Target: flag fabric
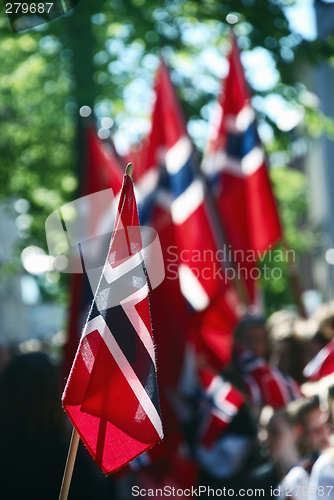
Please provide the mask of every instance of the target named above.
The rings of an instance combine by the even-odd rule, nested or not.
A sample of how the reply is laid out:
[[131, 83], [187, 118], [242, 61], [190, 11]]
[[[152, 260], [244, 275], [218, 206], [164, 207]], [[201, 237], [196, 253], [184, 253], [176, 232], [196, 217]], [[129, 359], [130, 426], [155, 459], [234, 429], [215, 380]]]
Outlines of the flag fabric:
[[303, 375], [310, 381], [319, 381], [321, 378], [334, 373], [334, 339], [332, 339], [325, 347], [321, 349], [317, 355], [307, 364], [303, 371]]
[[198, 439], [201, 445], [207, 448], [211, 448], [225, 431], [241, 408], [245, 401], [245, 396], [232, 385], [228, 381], [224, 380], [221, 376], [207, 370], [201, 378], [203, 382], [205, 394], [204, 411], [204, 415], [199, 430]]
[[[206, 186], [197, 167], [194, 151], [166, 65], [163, 60], [157, 72], [155, 86], [156, 99], [152, 117], [152, 127], [147, 150], [147, 164], [150, 170], [160, 167], [160, 200], [170, 209], [175, 235], [175, 246], [166, 258], [166, 281], [169, 277], [168, 271], [172, 269], [174, 278], [178, 277], [182, 293], [196, 314], [192, 317], [195, 321], [193, 331], [197, 339], [196, 344], [212, 358], [215, 357], [219, 370], [229, 358], [231, 350], [232, 333], [237, 321], [236, 308], [239, 302], [233, 284], [226, 278], [219, 252], [219, 244], [214, 224]], [[206, 316], [212, 313], [211, 305], [216, 311], [216, 316], [223, 315], [225, 319], [219, 323], [224, 329], [207, 327]], [[206, 333], [210, 333], [210, 339], [206, 337]]]
[[87, 127], [86, 132], [86, 138], [88, 154], [86, 169], [83, 184], [82, 195], [92, 194], [103, 190], [109, 188], [113, 189], [115, 196], [120, 192], [122, 184], [123, 174], [123, 168], [114, 154], [110, 146], [99, 138], [94, 127]]
[[155, 357], [148, 299], [148, 288], [143, 260], [141, 237], [136, 203], [131, 178], [125, 174], [120, 197], [119, 206], [108, 256], [102, 271], [101, 277], [62, 398], [64, 409], [92, 456], [106, 474], [115, 471], [160, 441], [163, 436], [157, 386]]
[[[98, 136], [94, 128], [90, 126], [85, 129], [86, 152], [85, 153], [86, 157], [83, 172], [83, 178], [80, 193], [82, 197], [108, 189], [112, 189], [116, 200], [122, 185], [123, 173], [123, 169], [113, 154], [111, 150]], [[87, 277], [85, 273], [74, 273], [71, 277], [71, 301], [69, 313], [68, 339], [65, 345], [64, 350], [62, 366], [62, 373], [66, 378], [70, 371], [78, 345], [81, 333], [86, 320], [89, 309], [93, 299], [92, 291]], [[85, 228], [87, 240], [92, 238], [101, 222], [97, 217], [90, 216]], [[113, 221], [109, 219], [107, 222], [106, 233], [111, 233]]]
[[200, 370], [200, 374], [204, 389], [198, 414], [198, 427], [194, 451], [196, 458], [202, 469], [211, 475], [222, 480], [233, 476], [241, 470], [249, 457], [252, 439], [248, 434], [249, 424], [247, 414], [242, 408], [246, 399], [244, 395], [229, 382], [221, 376], [214, 373], [206, 367]]
[[222, 220], [227, 241], [231, 247], [236, 264], [247, 285], [251, 303], [256, 302], [254, 281], [259, 273], [253, 271], [255, 258], [259, 258], [263, 253], [277, 243], [283, 234], [268, 174], [264, 152], [257, 133], [254, 110], [251, 106], [250, 95], [243, 70], [236, 38], [233, 34], [229, 62], [229, 72], [222, 86], [222, 91], [217, 103], [202, 164], [202, 168], [214, 190], [217, 208]]
[[191, 315], [188, 321], [191, 325], [191, 338], [201, 358], [205, 357], [207, 364], [213, 368], [220, 371], [230, 363], [233, 344], [233, 332], [238, 322], [240, 306], [240, 302], [233, 289], [221, 294], [211, 301], [209, 307], [203, 311]]
[[241, 349], [238, 355], [238, 363], [241, 369], [247, 392], [253, 405], [259, 407], [269, 405], [278, 410], [283, 408], [290, 402], [301, 397], [301, 393], [298, 384], [290, 377], [282, 373], [279, 369], [272, 365], [262, 358], [256, 358], [253, 353], [247, 350]]
[[[171, 214], [171, 195], [167, 181], [166, 173], [159, 162], [151, 162], [148, 158], [149, 147], [151, 158], [155, 147], [160, 148], [160, 143], [150, 143], [150, 138], [146, 137], [142, 141], [136, 152], [133, 156], [135, 188], [139, 214], [141, 224], [149, 226], [157, 231], [165, 264], [165, 273], [166, 277], [160, 286], [151, 290], [150, 299], [152, 321], [155, 326], [156, 332], [155, 337], [156, 349], [159, 361], [159, 387], [175, 390], [179, 385], [184, 359], [185, 351], [187, 324], [188, 320], [186, 305], [181, 292], [178, 277], [169, 265], [170, 251], [176, 248], [176, 239], [175, 230]], [[164, 415], [165, 433], [170, 419]], [[155, 133], [154, 129], [161, 124], [153, 123], [151, 135]], [[161, 403], [163, 403], [163, 391], [160, 391]], [[175, 430], [175, 421], [170, 428]], [[162, 404], [162, 411], [167, 406]], [[174, 370], [170, 369], [172, 363]]]
[[213, 263], [217, 264], [219, 271], [221, 264], [217, 258], [217, 245], [207, 197], [206, 188], [197, 168], [192, 144], [187, 132], [186, 126], [165, 63], [162, 61], [157, 74], [155, 88], [156, 100], [152, 118], [152, 129], [149, 142], [148, 155], [148, 163], [152, 165], [159, 163], [165, 177], [165, 185], [169, 192], [170, 208], [175, 229], [179, 257], [178, 270], [181, 288], [184, 296], [195, 310], [204, 310], [209, 304], [211, 299], [221, 292], [224, 287], [224, 280], [216, 279], [213, 273]]

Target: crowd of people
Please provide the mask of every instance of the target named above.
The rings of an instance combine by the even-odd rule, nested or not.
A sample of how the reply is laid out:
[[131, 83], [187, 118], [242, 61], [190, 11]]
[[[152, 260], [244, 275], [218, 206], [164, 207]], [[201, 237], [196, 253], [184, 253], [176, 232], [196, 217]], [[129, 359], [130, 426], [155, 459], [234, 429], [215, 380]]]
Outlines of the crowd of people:
[[[205, 459], [199, 461], [202, 482], [217, 489], [225, 485], [233, 491], [247, 491], [249, 496], [257, 495], [266, 498], [277, 496], [281, 498], [334, 498], [334, 455], [331, 451], [332, 439], [332, 412], [331, 379], [325, 383], [308, 383], [303, 372], [305, 367], [327, 344], [334, 334], [333, 311], [330, 305], [324, 307], [310, 320], [306, 321], [287, 311], [276, 313], [265, 323], [260, 319], [248, 317], [239, 323], [234, 335], [234, 346], [231, 366], [218, 376], [239, 390], [244, 397], [243, 404], [222, 434], [217, 434], [215, 446], [220, 449], [231, 469], [224, 471], [210, 465]], [[216, 461], [222, 463], [221, 457], [217, 454]], [[213, 412], [218, 402], [213, 402]], [[243, 408], [245, 413], [240, 419]], [[233, 453], [237, 459], [233, 461]]]
[[[105, 499], [128, 500], [136, 496], [156, 498], [199, 496], [203, 498], [234, 496], [251, 496], [307, 499], [334, 498], [334, 458], [332, 416], [333, 394], [330, 377], [324, 381], [309, 383], [303, 373], [305, 367], [327, 344], [334, 336], [334, 305], [330, 304], [321, 307], [311, 320], [302, 320], [289, 310], [273, 314], [266, 322], [260, 317], [245, 316], [235, 330], [231, 363], [218, 373], [198, 358], [187, 367], [187, 382], [178, 393], [160, 395], [165, 435], [164, 441], [117, 473], [107, 477], [97, 468], [83, 446], [79, 447], [69, 498], [73, 500]], [[38, 352], [16, 355], [0, 344], [0, 498], [4, 500], [50, 500], [58, 498], [71, 430], [69, 422], [61, 406], [61, 379], [59, 369], [46, 353]]]

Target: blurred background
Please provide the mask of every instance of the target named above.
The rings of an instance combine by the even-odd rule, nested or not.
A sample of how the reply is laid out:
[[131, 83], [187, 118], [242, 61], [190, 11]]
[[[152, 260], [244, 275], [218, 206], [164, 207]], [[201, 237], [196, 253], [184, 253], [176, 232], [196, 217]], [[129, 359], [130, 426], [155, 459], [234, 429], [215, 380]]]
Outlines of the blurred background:
[[[332, 95], [334, 44], [333, 32], [334, 6], [332, 2], [304, 0], [289, 1], [246, 0], [220, 3], [213, 0], [198, 2], [178, 1], [120, 0], [89, 2], [81, 0], [80, 4], [62, 18], [24, 32], [12, 34], [7, 16], [1, 18], [0, 138], [1, 254], [1, 337], [12, 344], [32, 339], [52, 341], [57, 349], [66, 333], [66, 307], [68, 303], [68, 278], [51, 269], [47, 256], [44, 223], [49, 214], [64, 203], [75, 198], [79, 181], [78, 161], [84, 145], [78, 143], [79, 109], [84, 105], [91, 107], [100, 137], [106, 140], [111, 133], [119, 154], [123, 155], [149, 131], [151, 110], [154, 100], [152, 85], [160, 54], [166, 59], [187, 119], [189, 133], [201, 158], [221, 78], [226, 76], [229, 26], [225, 19], [228, 14], [235, 13], [239, 20], [235, 27], [246, 76], [252, 92], [252, 104], [257, 113], [259, 133], [268, 155], [270, 174], [289, 246], [295, 250], [304, 303], [311, 314], [321, 302], [333, 299], [334, 231], [333, 171], [331, 163], [334, 131]], [[263, 283], [266, 312], [270, 313], [295, 304], [283, 262], [282, 280], [268, 280]]]
[[[170, 69], [170, 76], [183, 110], [198, 162], [202, 160], [222, 80], [228, 75], [232, 24], [257, 119], [258, 133], [265, 149], [269, 173], [286, 240], [275, 248], [284, 250], [286, 246], [294, 252], [293, 267], [284, 259], [273, 262], [268, 254], [262, 262], [280, 270], [280, 278], [260, 279], [262, 314], [267, 317], [263, 354], [252, 353], [270, 366], [301, 384], [307, 380], [301, 369], [334, 337], [334, 98], [334, 1], [316, 0], [160, 0], [81, 0], [76, 7], [57, 20], [14, 34], [4, 11], [0, 23], [0, 371], [13, 355], [13, 373], [30, 373], [35, 386], [48, 372], [52, 381], [55, 376], [44, 357], [15, 357], [15, 354], [47, 353], [59, 367], [63, 360], [63, 350], [71, 328], [71, 343], [61, 380], [67, 375], [88, 308], [80, 315], [72, 305], [78, 289], [70, 275], [55, 270], [47, 248], [44, 223], [49, 215], [63, 205], [81, 196], [86, 179], [84, 169], [92, 158], [93, 144], [101, 157], [104, 144], [120, 168], [129, 160], [140, 165], [140, 153], [150, 132], [152, 111], [157, 100], [154, 88], [155, 77], [162, 56]], [[186, 365], [185, 335], [177, 336], [189, 326], [176, 305], [177, 295], [170, 300], [174, 316], [167, 311], [173, 332], [173, 342], [158, 332], [164, 326], [154, 321], [154, 298], [152, 305], [160, 373], [160, 392], [163, 405], [168, 401], [173, 410], [178, 406], [171, 396]], [[210, 314], [200, 316], [208, 342], [221, 329], [229, 338], [226, 359], [232, 356], [232, 332], [241, 316], [225, 318], [219, 302], [214, 302]], [[175, 479], [181, 452], [173, 453], [181, 441], [191, 442], [192, 427], [175, 436], [167, 431], [176, 425], [167, 410], [166, 415], [168, 462], [173, 464], [171, 477]], [[267, 439], [275, 425], [285, 427], [285, 437], [296, 423], [303, 425], [303, 411], [297, 419], [286, 415], [273, 422], [270, 412], [259, 421], [259, 411], [254, 420], [263, 427]], [[264, 335], [264, 318], [261, 322], [253, 323], [235, 337], [247, 349], [247, 328], [255, 335]], [[7, 401], [10, 374], [0, 384], [0, 404]], [[284, 378], [291, 393], [283, 405], [301, 395], [290, 379]], [[53, 422], [53, 403], [59, 412], [59, 391], [55, 390], [55, 397], [45, 421]], [[161, 457], [151, 457], [152, 477], [158, 483], [162, 476], [154, 467]], [[251, 403], [257, 409], [268, 403], [277, 411], [283, 404], [264, 399], [261, 403]], [[116, 498], [129, 500], [120, 477]], [[66, 449], [60, 452], [58, 481], [53, 490], [55, 499]], [[324, 388], [309, 389], [307, 384], [302, 391], [305, 397], [320, 393]], [[306, 450], [319, 452], [329, 444], [328, 435], [322, 444]], [[115, 485], [109, 482], [103, 498], [111, 498]], [[87, 125], [94, 128], [94, 138], [88, 147]], [[48, 389], [40, 387], [41, 400], [47, 401]], [[205, 461], [197, 457], [197, 465], [207, 471]], [[317, 400], [310, 410], [324, 411]], [[191, 470], [187, 476], [190, 484], [197, 471]], [[66, 427], [62, 415], [55, 427]], [[191, 405], [197, 408], [198, 400], [191, 394]], [[249, 436], [254, 437], [253, 427], [249, 423]], [[139, 470], [145, 462], [133, 464]], [[4, 422], [11, 423], [9, 412]], [[177, 424], [184, 422], [178, 413]], [[21, 393], [20, 405], [26, 405]], [[140, 484], [146, 484], [145, 473]], [[222, 368], [223, 352], [218, 370]]]

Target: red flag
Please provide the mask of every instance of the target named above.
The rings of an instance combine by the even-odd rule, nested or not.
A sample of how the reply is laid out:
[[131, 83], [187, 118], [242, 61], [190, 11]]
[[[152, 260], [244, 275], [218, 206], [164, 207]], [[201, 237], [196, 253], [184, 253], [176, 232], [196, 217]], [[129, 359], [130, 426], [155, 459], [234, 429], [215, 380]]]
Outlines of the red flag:
[[204, 417], [199, 430], [199, 436], [200, 444], [206, 448], [210, 448], [224, 432], [228, 427], [238, 412], [245, 401], [245, 396], [227, 381], [220, 376], [206, 370], [201, 373], [202, 380], [204, 385], [206, 402], [205, 407]]
[[279, 409], [285, 407], [290, 402], [302, 396], [298, 384], [290, 377], [284, 374], [276, 367], [272, 365], [262, 358], [256, 358], [253, 353], [239, 346], [238, 360], [243, 376], [244, 381], [250, 398], [253, 405], [260, 407], [266, 405], [270, 405], [275, 409]]
[[[224, 273], [211, 211], [206, 187], [198, 170], [193, 148], [166, 65], [162, 62], [157, 73], [155, 86], [156, 98], [152, 121], [152, 127], [147, 152], [147, 161], [149, 168], [160, 167], [161, 183], [160, 196], [165, 205], [169, 204], [174, 226], [176, 246], [170, 248], [165, 260], [166, 268], [166, 281], [178, 275], [183, 295], [197, 313], [195, 317], [194, 331], [199, 337], [196, 344], [202, 352], [206, 351], [211, 361], [215, 358], [215, 365], [218, 369], [229, 359], [231, 351], [232, 333], [237, 320], [235, 311], [238, 301], [232, 283]], [[211, 321], [215, 316], [215, 327]]]
[[306, 378], [311, 381], [318, 381], [323, 377], [332, 374], [334, 371], [334, 339], [332, 339], [325, 347], [321, 349], [319, 353], [308, 363], [304, 369], [303, 373]]
[[115, 471], [154, 445], [163, 437], [157, 388], [155, 359], [148, 299], [148, 288], [143, 264], [142, 247], [137, 208], [131, 178], [125, 174], [119, 203], [119, 207], [109, 252], [71, 371], [62, 398], [65, 411], [91, 454], [106, 474]]
[[218, 101], [207, 145], [202, 167], [211, 182], [215, 193], [217, 205], [224, 227], [227, 239], [232, 249], [234, 258], [247, 284], [251, 299], [254, 301], [254, 281], [259, 273], [253, 271], [255, 258], [259, 258], [263, 253], [278, 242], [282, 235], [279, 217], [268, 174], [264, 153], [256, 129], [255, 116], [250, 100], [250, 94], [245, 79], [236, 38], [233, 36], [231, 51], [229, 57], [229, 73], [223, 84], [222, 92]]
[[123, 169], [114, 155], [109, 145], [101, 140], [93, 127], [88, 127], [86, 131], [87, 150], [88, 154], [85, 176], [83, 184], [82, 194], [83, 196], [101, 191], [109, 188], [113, 189], [115, 195], [119, 193], [122, 185]]

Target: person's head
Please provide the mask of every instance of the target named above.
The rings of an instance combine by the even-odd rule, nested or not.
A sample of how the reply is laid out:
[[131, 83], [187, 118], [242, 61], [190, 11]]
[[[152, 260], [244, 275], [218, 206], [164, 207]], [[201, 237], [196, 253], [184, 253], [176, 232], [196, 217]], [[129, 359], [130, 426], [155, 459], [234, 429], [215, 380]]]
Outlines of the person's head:
[[299, 408], [298, 417], [299, 421], [302, 426], [305, 443], [311, 452], [319, 453], [330, 445], [330, 438], [331, 432], [330, 417], [328, 409], [322, 409], [318, 398], [317, 395], [313, 398], [305, 401]]
[[270, 455], [273, 460], [278, 461], [287, 466], [291, 465], [295, 460], [297, 453], [297, 446], [298, 436], [292, 419], [287, 411], [281, 411], [273, 414], [269, 420], [267, 425], [267, 429], [269, 448]]
[[291, 377], [299, 382], [303, 382], [304, 380], [302, 373], [302, 370], [300, 356], [301, 343], [293, 336], [288, 336], [277, 341], [275, 341], [271, 358], [271, 362], [279, 368], [282, 373]]
[[38, 352], [19, 356], [13, 359], [2, 372], [0, 379], [0, 426], [2, 430], [19, 428], [22, 432], [36, 432], [44, 430], [64, 431], [64, 416], [61, 405], [61, 396], [58, 381], [58, 374], [56, 368], [45, 354]]
[[265, 319], [258, 317], [246, 316], [238, 325], [235, 331], [235, 342], [253, 353], [256, 357], [268, 359], [269, 354], [269, 345], [268, 334], [265, 325]]

